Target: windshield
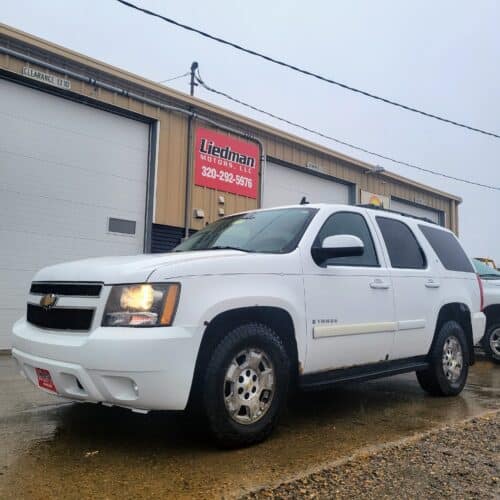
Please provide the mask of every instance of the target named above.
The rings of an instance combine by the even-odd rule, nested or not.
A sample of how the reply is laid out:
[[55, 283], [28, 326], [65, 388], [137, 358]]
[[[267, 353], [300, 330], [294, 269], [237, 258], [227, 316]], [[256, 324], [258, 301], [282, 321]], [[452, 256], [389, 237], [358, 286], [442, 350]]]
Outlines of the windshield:
[[488, 279], [500, 279], [500, 272], [496, 270], [490, 266], [476, 259], [472, 259], [476, 272], [479, 274], [481, 278]]
[[205, 227], [183, 242], [174, 249], [175, 252], [190, 251], [196, 250], [233, 249], [249, 252], [276, 253], [286, 253], [295, 249], [309, 223], [318, 209], [305, 208], [289, 208], [251, 212], [227, 217], [219, 220]]

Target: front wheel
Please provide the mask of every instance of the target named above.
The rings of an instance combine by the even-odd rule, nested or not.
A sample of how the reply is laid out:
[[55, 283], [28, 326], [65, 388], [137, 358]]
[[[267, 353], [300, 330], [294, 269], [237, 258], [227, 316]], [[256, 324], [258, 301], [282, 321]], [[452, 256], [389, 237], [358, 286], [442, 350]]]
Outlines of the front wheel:
[[463, 329], [461, 325], [455, 321], [447, 321], [440, 328], [429, 356], [429, 368], [421, 371], [417, 371], [417, 378], [421, 386], [424, 390], [432, 395], [439, 396], [451, 396], [458, 395], [462, 390], [466, 382], [469, 367], [470, 355], [467, 340]]
[[500, 323], [496, 323], [489, 326], [488, 327], [484, 336], [481, 342], [484, 350], [489, 357], [496, 363], [500, 364]]
[[283, 344], [274, 331], [265, 325], [257, 323], [249, 323], [237, 327], [228, 333], [216, 347], [208, 363], [203, 388], [203, 404], [211, 431], [218, 443], [225, 447], [245, 446], [264, 440], [272, 431], [286, 402], [290, 372], [290, 362]]

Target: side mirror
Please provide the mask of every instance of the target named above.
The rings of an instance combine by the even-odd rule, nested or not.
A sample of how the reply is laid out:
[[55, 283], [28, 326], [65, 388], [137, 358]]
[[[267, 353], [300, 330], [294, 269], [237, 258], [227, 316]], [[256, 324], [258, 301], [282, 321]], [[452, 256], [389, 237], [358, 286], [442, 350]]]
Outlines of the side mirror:
[[323, 266], [327, 260], [331, 258], [361, 256], [364, 252], [364, 245], [361, 239], [353, 235], [349, 235], [337, 235], [326, 237], [323, 241], [321, 247], [313, 247], [311, 252], [313, 258], [318, 265]]

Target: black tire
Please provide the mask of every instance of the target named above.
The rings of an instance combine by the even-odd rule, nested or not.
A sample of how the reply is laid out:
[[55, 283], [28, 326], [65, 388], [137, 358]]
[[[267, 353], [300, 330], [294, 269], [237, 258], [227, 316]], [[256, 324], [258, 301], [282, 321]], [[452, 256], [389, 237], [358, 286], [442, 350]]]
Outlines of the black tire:
[[[290, 374], [290, 362], [283, 344], [281, 340], [274, 331], [264, 324], [256, 323], [248, 323], [236, 327], [226, 335], [212, 352], [205, 374], [203, 386], [203, 402], [204, 412], [207, 418], [210, 430], [218, 445], [227, 448], [246, 446], [262, 441], [267, 438], [275, 426], [283, 409], [286, 405]], [[249, 349], [257, 350], [265, 354], [267, 360], [271, 362], [274, 373], [273, 391], [265, 392], [261, 391], [265, 405], [268, 397], [270, 402], [265, 412], [258, 420], [248, 423], [240, 423], [234, 419], [226, 407], [225, 396], [228, 389], [228, 384], [225, 380], [226, 372], [231, 364], [238, 354]], [[261, 398], [257, 390], [256, 397]], [[232, 383], [232, 391], [236, 390]]]
[[496, 363], [500, 365], [500, 352], [498, 349], [494, 350], [491, 345], [491, 340], [493, 336], [497, 337], [500, 333], [500, 323], [495, 323], [487, 326], [486, 332], [481, 342], [483, 349], [488, 357]]
[[[461, 325], [455, 321], [446, 321], [440, 328], [438, 332], [433, 346], [429, 355], [429, 361], [430, 365], [428, 369], [416, 372], [417, 378], [421, 386], [425, 391], [434, 396], [453, 396], [457, 395], [462, 391], [467, 379], [470, 360], [470, 353], [467, 340], [463, 329]], [[460, 374], [456, 380], [451, 380], [446, 376], [443, 364], [443, 351], [445, 344], [450, 337], [457, 339], [460, 345], [462, 353], [462, 361]]]

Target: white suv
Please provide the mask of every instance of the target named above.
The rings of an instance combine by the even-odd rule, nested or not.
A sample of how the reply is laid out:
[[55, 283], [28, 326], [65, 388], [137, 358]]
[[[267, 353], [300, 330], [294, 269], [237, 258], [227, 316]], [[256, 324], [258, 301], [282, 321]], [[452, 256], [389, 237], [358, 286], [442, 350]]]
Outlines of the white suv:
[[500, 364], [500, 271], [493, 268], [477, 259], [472, 259], [476, 271], [481, 279], [484, 292], [484, 310], [487, 320], [486, 332], [481, 341], [481, 345], [488, 356], [495, 363]]
[[122, 406], [138, 411], [196, 408], [201, 410], [218, 442], [229, 447], [264, 440], [274, 427], [291, 386], [308, 389], [350, 380], [363, 380], [414, 371], [422, 387], [431, 394], [445, 396], [460, 394], [473, 360], [473, 346], [484, 335], [485, 321], [477, 275], [454, 234], [432, 223], [386, 211], [350, 206], [316, 204], [253, 211], [226, 217], [204, 228], [168, 254], [90, 259], [47, 267], [36, 274], [28, 298], [27, 315], [14, 325], [12, 352], [22, 371], [35, 385], [69, 399]]

